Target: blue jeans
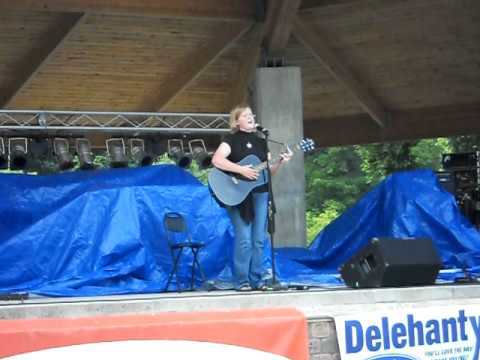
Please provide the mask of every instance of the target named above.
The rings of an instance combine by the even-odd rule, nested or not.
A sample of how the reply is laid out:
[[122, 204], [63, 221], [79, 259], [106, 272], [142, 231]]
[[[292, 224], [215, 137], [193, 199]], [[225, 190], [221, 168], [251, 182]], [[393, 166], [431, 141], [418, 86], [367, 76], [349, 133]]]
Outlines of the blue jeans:
[[235, 287], [248, 283], [254, 287], [261, 283], [262, 278], [265, 274], [263, 263], [264, 243], [266, 236], [267, 215], [268, 203], [268, 193], [264, 192], [258, 193], [252, 193], [253, 206], [255, 215], [253, 220], [247, 224], [240, 215], [239, 209], [234, 207], [227, 208], [234, 227], [235, 239], [233, 261], [233, 271], [235, 279]]

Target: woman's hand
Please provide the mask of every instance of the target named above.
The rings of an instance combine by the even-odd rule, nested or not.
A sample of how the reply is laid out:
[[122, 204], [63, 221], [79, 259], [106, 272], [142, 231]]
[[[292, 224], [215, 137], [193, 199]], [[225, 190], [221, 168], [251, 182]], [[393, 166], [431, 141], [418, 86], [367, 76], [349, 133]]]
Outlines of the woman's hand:
[[287, 151], [280, 154], [280, 163], [284, 163], [290, 161], [291, 158], [293, 154], [293, 153], [287, 146]]
[[243, 165], [245, 166], [241, 166], [241, 168], [240, 175], [241, 175], [246, 178], [252, 180], [254, 180], [258, 178], [259, 172], [250, 165]]

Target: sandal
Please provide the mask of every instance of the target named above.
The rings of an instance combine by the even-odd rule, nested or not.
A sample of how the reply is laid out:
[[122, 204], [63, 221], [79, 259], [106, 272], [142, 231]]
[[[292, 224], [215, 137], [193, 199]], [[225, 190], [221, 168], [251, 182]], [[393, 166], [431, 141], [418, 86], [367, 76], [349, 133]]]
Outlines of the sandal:
[[267, 284], [263, 283], [259, 284], [256, 288], [257, 290], [262, 291], [267, 291], [268, 289], [268, 288]]
[[241, 292], [245, 292], [252, 291], [252, 287], [247, 283], [240, 285], [236, 290]]

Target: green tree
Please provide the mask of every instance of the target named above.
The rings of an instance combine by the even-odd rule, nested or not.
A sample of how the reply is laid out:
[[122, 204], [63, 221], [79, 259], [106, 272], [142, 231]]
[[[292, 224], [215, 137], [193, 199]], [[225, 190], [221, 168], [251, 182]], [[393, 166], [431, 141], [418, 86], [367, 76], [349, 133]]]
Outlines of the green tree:
[[368, 186], [366, 182], [360, 166], [360, 159], [353, 147], [332, 147], [316, 153], [305, 158], [306, 187], [307, 229], [307, 240], [309, 244], [320, 230], [329, 223], [350, 206], [367, 190]]
[[319, 211], [307, 210], [306, 214], [307, 230], [307, 244], [310, 244], [315, 238], [321, 230], [342, 213], [345, 206], [337, 201], [329, 199], [331, 200], [326, 200], [322, 211], [320, 213]]
[[344, 204], [344, 208], [346, 208], [355, 202], [359, 195], [366, 190], [365, 181], [360, 166], [360, 160], [352, 147], [332, 147], [306, 157], [305, 161], [306, 183], [306, 205], [309, 210], [320, 211], [325, 207], [325, 202], [330, 199], [334, 199], [340, 204]]
[[449, 139], [443, 138], [403, 142], [376, 144], [348, 147], [329, 148], [306, 159], [306, 178], [307, 238], [309, 242], [330, 222], [351, 206], [367, 191], [382, 180], [389, 174], [396, 171], [418, 168], [429, 168], [439, 170], [441, 163], [441, 154], [451, 152], [452, 148]]
[[373, 185], [375, 185], [385, 178], [385, 176], [395, 171], [413, 169], [418, 165], [412, 153], [412, 147], [417, 145], [418, 141], [407, 141], [403, 142], [372, 144], [361, 146], [356, 146], [355, 149], [361, 160], [361, 168], [366, 177], [367, 183]]
[[441, 167], [441, 155], [444, 153], [449, 153], [453, 151], [452, 146], [448, 138], [438, 138], [434, 139], [422, 139], [411, 149], [411, 153], [413, 157], [418, 168], [429, 168], [435, 170], [439, 170]]
[[357, 153], [361, 159], [361, 167], [367, 179], [368, 183], [374, 185], [381, 181], [388, 175], [396, 171], [407, 170], [418, 168], [430, 168], [434, 170], [439, 170], [441, 166], [441, 154], [451, 152], [452, 147], [448, 138], [438, 138], [436, 139], [425, 139], [414, 141], [409, 141], [390, 143], [374, 144], [355, 147]]
[[475, 149], [480, 150], [480, 135], [464, 135], [462, 136], [458, 136], [450, 138], [450, 143], [452, 147], [452, 152], [468, 152], [475, 151]]

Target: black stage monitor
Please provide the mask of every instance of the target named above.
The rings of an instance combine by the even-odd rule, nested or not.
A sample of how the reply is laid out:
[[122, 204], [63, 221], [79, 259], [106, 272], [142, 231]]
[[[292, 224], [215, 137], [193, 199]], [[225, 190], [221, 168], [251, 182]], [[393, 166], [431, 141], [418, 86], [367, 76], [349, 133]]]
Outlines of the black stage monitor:
[[340, 267], [339, 271], [346, 285], [356, 288], [392, 287], [427, 285], [434, 284], [442, 263], [432, 242], [430, 239], [409, 239], [373, 238], [369, 244], [352, 257]]

